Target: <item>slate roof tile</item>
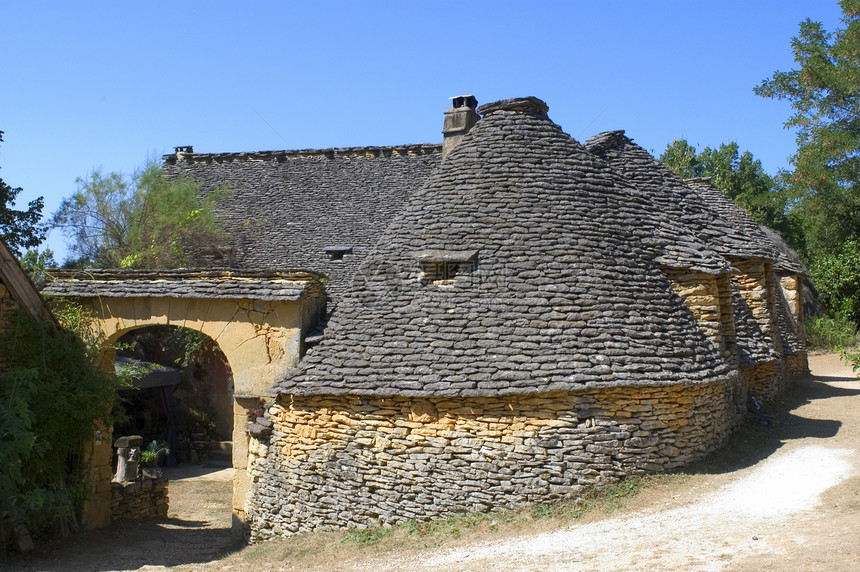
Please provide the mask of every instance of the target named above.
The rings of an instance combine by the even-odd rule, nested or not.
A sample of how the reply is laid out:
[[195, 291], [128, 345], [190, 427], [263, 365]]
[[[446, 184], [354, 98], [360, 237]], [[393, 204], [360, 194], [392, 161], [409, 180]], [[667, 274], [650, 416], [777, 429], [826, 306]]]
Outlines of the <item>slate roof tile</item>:
[[729, 258], [754, 258], [777, 260], [779, 255], [775, 245], [760, 231], [755, 223], [751, 225], [738, 207], [732, 208], [713, 193], [722, 194], [714, 188], [700, 184], [702, 180], [693, 180], [690, 186], [667, 167], [626, 136], [624, 131], [612, 131], [599, 134], [588, 139], [585, 144], [589, 150], [604, 159], [617, 171], [644, 193], [662, 210], [676, 220], [681, 222], [699, 238], [722, 255]]
[[[344, 288], [361, 261], [387, 224], [402, 207], [410, 192], [420, 187], [441, 159], [441, 145], [419, 144], [389, 147], [373, 147], [246, 153], [182, 153], [164, 156], [163, 171], [170, 177], [186, 176], [201, 182], [200, 194], [205, 195], [225, 185], [229, 192], [215, 210], [228, 236], [228, 247], [222, 252], [197, 251], [190, 254], [191, 265], [201, 267], [229, 267], [256, 270], [292, 268], [307, 268], [328, 275], [327, 290], [336, 294]], [[336, 250], [343, 251], [343, 256], [336, 260]]]
[[248, 272], [220, 270], [90, 270], [52, 270], [42, 292], [58, 296], [86, 298], [99, 297], [199, 298], [216, 299], [250, 299], [268, 301], [295, 301], [303, 298], [324, 296], [319, 274], [301, 271], [295, 272]]
[[[666, 265], [719, 274], [731, 270], [725, 260], [664, 213], [548, 118], [545, 103], [532, 97], [498, 102], [478, 109], [484, 116], [405, 205], [361, 263], [358, 273], [329, 322], [324, 341], [310, 350], [298, 368], [277, 385], [275, 392], [298, 394], [326, 394], [478, 396], [572, 390], [586, 386], [714, 382], [734, 374], [716, 347], [704, 337], [690, 313], [673, 292], [658, 266]], [[415, 252], [477, 250], [477, 266], [449, 280], [423, 280]], [[637, 320], [629, 319], [635, 307]]]

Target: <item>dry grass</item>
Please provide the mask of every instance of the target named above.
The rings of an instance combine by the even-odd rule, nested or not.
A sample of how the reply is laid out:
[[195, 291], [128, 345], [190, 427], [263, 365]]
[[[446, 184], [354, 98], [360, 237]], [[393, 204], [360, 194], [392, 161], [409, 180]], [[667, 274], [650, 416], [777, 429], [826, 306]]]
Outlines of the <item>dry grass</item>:
[[400, 555], [444, 546], [449, 547], [489, 540], [494, 540], [564, 527], [576, 522], [599, 518], [624, 508], [641, 493], [653, 489], [661, 489], [686, 479], [687, 475], [659, 475], [628, 479], [601, 489], [589, 489], [581, 498], [549, 503], [540, 503], [517, 511], [497, 511], [485, 513], [466, 513], [423, 522], [411, 521], [394, 526], [354, 529], [346, 531], [302, 534], [249, 546], [221, 561], [220, 565], [259, 570], [274, 569], [292, 570], [335, 569], [348, 562], [358, 562], [384, 555]]

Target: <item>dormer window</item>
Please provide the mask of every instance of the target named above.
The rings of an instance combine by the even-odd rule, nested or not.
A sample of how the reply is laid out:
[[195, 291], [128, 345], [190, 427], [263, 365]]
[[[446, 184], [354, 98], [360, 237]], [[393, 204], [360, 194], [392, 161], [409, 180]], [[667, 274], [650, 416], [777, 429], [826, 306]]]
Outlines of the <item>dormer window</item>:
[[342, 260], [346, 254], [353, 254], [353, 246], [336, 245], [338, 246], [330, 246], [324, 248], [324, 252], [329, 255], [329, 260]]
[[424, 250], [413, 253], [413, 258], [417, 261], [420, 270], [419, 279], [422, 284], [432, 284], [438, 286], [454, 285], [458, 278], [473, 271], [477, 263], [477, 250]]

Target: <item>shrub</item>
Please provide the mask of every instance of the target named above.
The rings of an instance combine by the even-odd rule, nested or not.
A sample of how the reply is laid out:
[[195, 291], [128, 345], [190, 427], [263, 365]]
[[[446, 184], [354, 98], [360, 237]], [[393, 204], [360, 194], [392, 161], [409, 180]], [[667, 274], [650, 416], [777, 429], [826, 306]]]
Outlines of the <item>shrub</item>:
[[0, 353], [4, 361], [0, 376], [0, 474], [0, 552], [8, 544], [12, 525], [25, 525], [31, 534], [43, 531], [59, 521], [72, 516], [84, 499], [89, 487], [82, 474], [82, 446], [93, 439], [97, 422], [109, 427], [112, 422], [110, 416], [117, 399], [118, 382], [116, 378], [95, 368], [82, 341], [76, 335], [51, 323], [33, 322], [22, 311], [11, 316], [11, 327], [0, 335]]
[[806, 320], [804, 327], [809, 349], [814, 350], [833, 350], [845, 347], [851, 347], [857, 344], [857, 328], [853, 320], [843, 315], [837, 315], [836, 317], [822, 316]]

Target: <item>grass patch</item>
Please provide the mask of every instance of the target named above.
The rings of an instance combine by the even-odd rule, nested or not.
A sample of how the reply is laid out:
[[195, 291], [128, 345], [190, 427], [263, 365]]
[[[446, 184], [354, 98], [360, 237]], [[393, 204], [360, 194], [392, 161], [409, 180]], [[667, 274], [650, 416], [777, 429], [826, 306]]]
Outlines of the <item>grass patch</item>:
[[351, 530], [344, 535], [342, 542], [347, 543], [353, 543], [360, 546], [366, 546], [376, 544], [395, 533], [396, 527], [377, 527]]
[[414, 543], [419, 547], [438, 546], [451, 539], [458, 539], [468, 532], [480, 530], [494, 532], [510, 528], [520, 528], [536, 521], [543, 521], [551, 526], [555, 522], [561, 525], [583, 517], [596, 509], [608, 513], [625, 507], [630, 499], [638, 494], [647, 481], [654, 481], [656, 477], [633, 477], [605, 487], [588, 489], [578, 498], [554, 502], [538, 503], [517, 511], [472, 512], [453, 515], [445, 518], [426, 521], [411, 521], [402, 524], [351, 530], [342, 536], [341, 543], [352, 544], [363, 547], [386, 543], [399, 545]]
[[375, 556], [399, 554], [404, 555], [427, 549], [496, 540], [563, 528], [589, 515], [607, 514], [625, 508], [632, 499], [649, 488], [672, 486], [690, 476], [685, 474], [667, 474], [628, 479], [605, 487], [586, 489], [579, 498], [534, 504], [521, 509], [463, 513], [427, 521], [410, 521], [395, 525], [336, 531], [306, 533], [249, 546], [226, 560], [228, 564], [252, 563], [260, 568], [272, 563], [282, 570], [342, 569], [350, 563], [359, 562]]

